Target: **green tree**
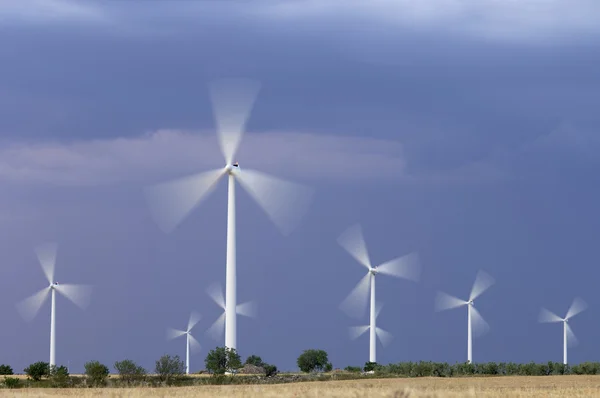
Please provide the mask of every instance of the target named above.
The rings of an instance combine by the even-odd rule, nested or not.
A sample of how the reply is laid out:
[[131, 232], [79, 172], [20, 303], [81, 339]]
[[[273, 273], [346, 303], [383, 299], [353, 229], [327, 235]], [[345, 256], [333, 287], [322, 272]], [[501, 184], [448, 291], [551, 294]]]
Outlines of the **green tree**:
[[142, 380], [146, 374], [146, 370], [142, 367], [138, 365], [133, 361], [128, 359], [123, 360], [115, 362], [114, 367], [117, 371], [120, 377], [125, 383], [130, 384], [136, 381]]
[[59, 388], [64, 388], [69, 386], [71, 381], [68, 370], [66, 366], [62, 366], [50, 365], [50, 372], [49, 379], [51, 382], [51, 386]]
[[263, 363], [263, 368], [265, 372], [265, 376], [268, 377], [274, 376], [277, 375], [278, 371], [277, 367], [274, 365]]
[[173, 357], [167, 354], [165, 354], [158, 360], [156, 362], [155, 370], [160, 380], [169, 384], [175, 379], [182, 377], [185, 373], [185, 364], [177, 354]]
[[251, 365], [259, 367], [263, 367], [264, 364], [260, 356], [254, 355], [252, 355], [248, 357], [245, 362], [244, 365]]
[[84, 364], [85, 372], [88, 381], [90, 385], [96, 386], [100, 386], [104, 385], [109, 375], [109, 368], [103, 364], [98, 361], [89, 361]]
[[14, 375], [13, 370], [11, 366], [3, 364], [4, 365], [0, 365], [0, 375]]
[[32, 364], [25, 368], [24, 371], [28, 377], [35, 381], [40, 381], [44, 377], [50, 377], [50, 368], [48, 363], [40, 361]]
[[332, 368], [332, 364], [328, 360], [328, 354], [323, 350], [310, 349], [305, 351], [297, 358], [297, 364], [302, 372], [309, 373], [315, 371], [330, 371]]
[[377, 363], [375, 362], [366, 362], [363, 369], [366, 372], [370, 372], [374, 371], [377, 365]]
[[241, 359], [236, 350], [223, 347], [217, 347], [213, 350], [209, 351], [205, 360], [205, 366], [208, 371], [214, 375], [222, 375], [227, 372], [233, 374], [240, 368], [242, 367]]

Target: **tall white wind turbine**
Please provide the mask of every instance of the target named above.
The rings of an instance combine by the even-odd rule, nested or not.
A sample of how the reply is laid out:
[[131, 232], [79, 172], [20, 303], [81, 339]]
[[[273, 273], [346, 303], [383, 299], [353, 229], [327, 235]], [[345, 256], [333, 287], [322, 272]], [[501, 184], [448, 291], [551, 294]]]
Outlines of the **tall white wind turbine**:
[[383, 345], [387, 345], [392, 338], [391, 334], [376, 326], [376, 321], [382, 306], [376, 306], [375, 279], [378, 274], [418, 281], [420, 274], [420, 268], [418, 255], [414, 253], [388, 261], [376, 267], [372, 266], [360, 225], [356, 224], [350, 227], [340, 235], [337, 242], [362, 265], [367, 269], [367, 273], [340, 305], [342, 310], [351, 316], [359, 317], [364, 314], [370, 291], [370, 325], [350, 327], [350, 338], [355, 339], [370, 329], [370, 343], [369, 362], [376, 362], [376, 339], [379, 338]]
[[181, 330], [170, 328], [167, 329], [167, 340], [171, 340], [177, 338], [181, 336], [186, 335], [186, 374], [189, 374], [190, 368], [190, 349], [195, 352], [199, 351], [201, 347], [198, 341], [192, 336], [191, 331], [201, 318], [200, 314], [196, 312], [192, 312], [189, 319], [186, 330]]
[[587, 308], [587, 304], [580, 298], [576, 297], [569, 308], [565, 317], [561, 318], [555, 314], [544, 308], [542, 308], [539, 316], [539, 322], [545, 323], [558, 322], [563, 322], [563, 364], [567, 365], [567, 345], [577, 345], [577, 340], [569, 324], [569, 319], [583, 311]]
[[219, 80], [209, 86], [217, 128], [220, 145], [225, 161], [225, 167], [163, 183], [146, 189], [146, 195], [150, 209], [159, 226], [166, 232], [172, 231], [207, 195], [224, 175], [228, 178], [227, 216], [227, 253], [226, 258], [225, 347], [236, 349], [236, 311], [237, 307], [236, 286], [236, 232], [235, 181], [237, 180], [263, 209], [269, 217], [285, 236], [289, 234], [300, 219], [312, 199], [313, 190], [307, 187], [279, 179], [257, 171], [246, 169], [242, 170], [235, 160], [235, 155], [243, 134], [244, 128], [260, 86], [257, 82], [243, 79]]
[[55, 356], [55, 341], [56, 319], [55, 315], [56, 303], [56, 292], [60, 293], [79, 307], [85, 309], [89, 302], [91, 291], [91, 287], [87, 285], [59, 284], [55, 280], [54, 275], [57, 251], [57, 246], [54, 242], [41, 245], [35, 249], [38, 258], [49, 285], [33, 295], [17, 304], [17, 308], [24, 319], [30, 321], [34, 318], [47, 298], [49, 293], [51, 297], [50, 339], [50, 366], [56, 365]]
[[466, 305], [467, 307], [468, 332], [467, 345], [467, 357], [468, 363], [472, 363], [472, 338], [474, 333], [477, 336], [482, 335], [489, 330], [489, 326], [474, 306], [474, 300], [477, 298], [495, 283], [494, 279], [485, 272], [480, 270], [477, 275], [470, 294], [468, 301], [466, 301], [439, 291], [436, 300], [435, 307], [436, 311], [441, 311], [460, 307]]

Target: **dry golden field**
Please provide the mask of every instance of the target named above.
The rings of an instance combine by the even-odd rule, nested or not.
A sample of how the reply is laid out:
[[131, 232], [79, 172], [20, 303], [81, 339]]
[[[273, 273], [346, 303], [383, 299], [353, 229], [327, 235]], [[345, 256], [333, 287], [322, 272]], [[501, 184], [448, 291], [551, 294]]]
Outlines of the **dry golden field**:
[[144, 388], [120, 389], [40, 389], [0, 390], [0, 396], [15, 397], [51, 397], [60, 396], [83, 397], [217, 397], [257, 398], [262, 397], [270, 398], [281, 397], [321, 397], [325, 398], [342, 397], [412, 397], [416, 398], [425, 397], [524, 397], [600, 397], [600, 376], [578, 376], [506, 377], [443, 378], [380, 379], [344, 381], [312, 382], [272, 385], [243, 385], [161, 388], [148, 389]]

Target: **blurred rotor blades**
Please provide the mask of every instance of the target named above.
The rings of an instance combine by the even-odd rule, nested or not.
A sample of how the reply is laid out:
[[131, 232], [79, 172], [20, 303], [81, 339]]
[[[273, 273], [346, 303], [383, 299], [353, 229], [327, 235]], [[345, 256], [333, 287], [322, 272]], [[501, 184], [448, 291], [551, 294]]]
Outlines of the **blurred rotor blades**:
[[407, 255], [397, 258], [380, 265], [376, 268], [377, 272], [386, 275], [407, 279], [413, 281], [418, 281], [420, 276], [420, 270], [419, 257], [417, 253], [412, 253]]
[[362, 228], [360, 224], [355, 224], [344, 231], [337, 240], [339, 244], [361, 264], [369, 270], [371, 269], [371, 264], [368, 252], [362, 231]]
[[222, 152], [227, 164], [231, 164], [234, 158], [243, 135], [246, 123], [248, 119], [260, 89], [260, 83], [252, 79], [221, 79], [213, 81], [209, 85], [209, 91], [213, 109], [220, 144]]
[[495, 283], [495, 279], [485, 272], [480, 270], [477, 275], [469, 297], [469, 301], [473, 301]]
[[60, 284], [55, 285], [55, 289], [64, 296], [76, 305], [82, 309], [85, 309], [89, 304], [91, 296], [92, 287], [88, 285], [61, 284]]
[[54, 281], [54, 273], [56, 261], [57, 251], [57, 243], [45, 243], [35, 248], [35, 251], [41, 266], [49, 284], [52, 284]]
[[224, 332], [225, 322], [225, 313], [224, 311], [220, 317], [216, 320], [206, 332], [209, 336], [215, 340], [219, 340], [222, 336]]
[[148, 187], [144, 189], [147, 202], [152, 215], [155, 221], [162, 230], [166, 233], [172, 232], [187, 216], [207, 195], [214, 187], [220, 178], [225, 173], [223, 169], [217, 169], [206, 172], [200, 173], [169, 181]]
[[538, 320], [539, 322], [544, 323], [561, 322], [564, 320], [555, 314], [545, 308], [542, 308], [539, 315]]
[[370, 326], [366, 325], [364, 326], [360, 326], [350, 327], [349, 330], [349, 335], [352, 340], [356, 339], [366, 332], [369, 328], [369, 327]]
[[214, 283], [207, 288], [207, 293], [213, 300], [217, 305], [223, 309], [225, 309], [225, 300], [224, 298], [223, 291], [220, 284], [218, 283]]
[[370, 288], [370, 280], [371, 274], [367, 273], [358, 283], [355, 287], [340, 305], [340, 309], [351, 317], [359, 318], [364, 315], [368, 304], [368, 296]]
[[565, 319], [569, 319], [573, 317], [583, 311], [587, 308], [587, 303], [583, 301], [580, 297], [576, 297], [570, 307], [565, 318]]
[[440, 311], [452, 309], [468, 304], [467, 301], [458, 298], [447, 294], [443, 292], [438, 292], [435, 302], [435, 311]]
[[393, 338], [392, 334], [378, 327], [376, 327], [376, 336], [378, 337], [381, 342], [383, 346], [385, 346], [389, 345], [389, 344]]
[[245, 303], [239, 304], [236, 307], [236, 313], [243, 316], [254, 318], [257, 316], [257, 305], [254, 301], [250, 301]]
[[487, 322], [483, 318], [475, 307], [471, 305], [471, 313], [473, 332], [474, 336], [477, 337], [481, 336], [488, 332], [490, 328]]
[[186, 334], [186, 332], [172, 328], [168, 328], [167, 331], [166, 335], [167, 340], [171, 340], [179, 337]]
[[314, 189], [271, 176], [261, 172], [253, 170], [244, 169], [237, 173], [236, 177], [242, 186], [259, 205], [283, 235], [287, 236], [293, 231], [307, 211], [312, 200]]
[[192, 351], [193, 352], [198, 352], [201, 350], [201, 346], [197, 339], [192, 335], [190, 334], [188, 334], [188, 336], [190, 344], [190, 348]]
[[30, 321], [36, 316], [51, 290], [47, 287], [27, 298], [23, 300], [17, 304], [17, 309], [20, 314], [26, 321]]
[[198, 323], [201, 318], [201, 315], [198, 313], [194, 311], [193, 310], [190, 314], [190, 316], [187, 327], [187, 332], [191, 331], [192, 328]]
[[574, 346], [578, 344], [578, 340], [575, 335], [570, 326], [567, 322], [566, 324], [567, 336], [567, 345], [570, 346]]

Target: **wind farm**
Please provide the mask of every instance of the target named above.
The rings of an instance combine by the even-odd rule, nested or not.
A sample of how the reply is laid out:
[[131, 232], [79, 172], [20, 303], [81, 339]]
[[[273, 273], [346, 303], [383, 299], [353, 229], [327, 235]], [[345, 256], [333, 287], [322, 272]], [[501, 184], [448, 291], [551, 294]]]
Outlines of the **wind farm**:
[[0, 330], [0, 396], [365, 397], [600, 397], [599, 298], [596, 283], [600, 276], [596, 238], [600, 232], [600, 190], [596, 182], [600, 166], [600, 73], [600, 4], [592, 1], [422, 0], [262, 2], [115, 2], [64, 0], [2, 0], [0, 4], [0, 223], [2, 326]]

